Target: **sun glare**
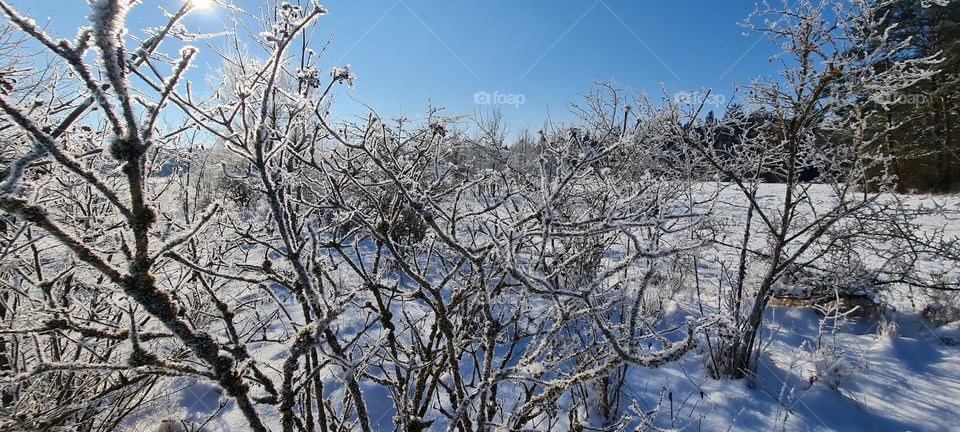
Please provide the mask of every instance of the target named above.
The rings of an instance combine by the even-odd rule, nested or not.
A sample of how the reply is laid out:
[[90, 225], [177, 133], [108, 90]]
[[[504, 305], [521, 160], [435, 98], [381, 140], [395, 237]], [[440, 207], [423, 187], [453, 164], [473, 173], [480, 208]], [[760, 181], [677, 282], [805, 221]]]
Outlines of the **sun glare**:
[[187, 0], [190, 1], [195, 8], [200, 9], [205, 9], [210, 8], [214, 4], [212, 0]]

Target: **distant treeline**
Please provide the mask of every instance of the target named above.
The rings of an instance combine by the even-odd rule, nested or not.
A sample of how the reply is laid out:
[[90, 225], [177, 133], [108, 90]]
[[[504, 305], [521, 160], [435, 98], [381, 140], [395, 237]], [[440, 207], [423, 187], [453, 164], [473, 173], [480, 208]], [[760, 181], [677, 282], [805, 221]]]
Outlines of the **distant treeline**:
[[[866, 106], [873, 104], [879, 114], [872, 116], [873, 126], [879, 129], [892, 129], [877, 146], [891, 158], [885, 169], [897, 177], [896, 189], [901, 192], [960, 192], [960, 79], [960, 1], [952, 1], [945, 5], [922, 5], [920, 0], [893, 1], [877, 18], [896, 25], [891, 37], [909, 46], [896, 61], [903, 67], [899, 60], [919, 59], [937, 55], [941, 61], [935, 65], [915, 65], [931, 69], [931, 77], [895, 94], [862, 94]], [[734, 103], [728, 106], [719, 119], [711, 112], [707, 113], [698, 125], [690, 125], [714, 136], [715, 150], [734, 154], [745, 136], [775, 123], [764, 108], [738, 105]], [[543, 139], [542, 135], [524, 131], [500, 158], [490, 158], [490, 154], [461, 155], [471, 168], [496, 168], [509, 160], [524, 165], [536, 160], [537, 150]], [[824, 144], [850, 139], [841, 131], [823, 131], [814, 138]], [[783, 181], [778, 171], [759, 173], [765, 182]], [[880, 69], [892, 67], [890, 58], [880, 63], [865, 57], [864, 62], [875, 62], [874, 67]], [[813, 179], [821, 174], [810, 168], [810, 172], [800, 172], [800, 179]], [[592, 139], [587, 133], [583, 138], [588, 142]], [[675, 143], [658, 143], [669, 147]], [[876, 172], [877, 177], [887, 173]]]
[[[888, 145], [896, 157], [892, 167], [899, 180], [899, 187], [902, 191], [913, 190], [924, 192], [954, 192], [960, 190], [960, 93], [960, 2], [953, 1], [944, 6], [936, 5], [922, 7], [920, 0], [902, 0], [893, 3], [886, 11], [885, 19], [897, 24], [893, 36], [910, 44], [909, 56], [916, 58], [937, 54], [943, 61], [934, 68], [940, 71], [931, 78], [896, 96], [883, 122], [878, 127], [898, 126], [890, 136]], [[877, 64], [878, 68], [889, 67], [885, 64]]]

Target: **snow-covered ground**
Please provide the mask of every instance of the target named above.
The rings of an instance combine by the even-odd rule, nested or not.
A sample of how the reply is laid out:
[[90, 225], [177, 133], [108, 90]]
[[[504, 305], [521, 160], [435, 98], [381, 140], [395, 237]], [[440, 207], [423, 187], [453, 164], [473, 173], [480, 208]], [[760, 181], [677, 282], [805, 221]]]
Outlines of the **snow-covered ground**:
[[[765, 352], [753, 384], [746, 380], [715, 380], [708, 377], [704, 367], [707, 349], [701, 345], [701, 354], [687, 356], [683, 361], [654, 370], [633, 367], [629, 381], [629, 392], [639, 400], [642, 409], [653, 409], [662, 388], [673, 395], [672, 410], [666, 398], [656, 422], [657, 427], [701, 431], [734, 430], [847, 431], [954, 431], [960, 423], [960, 346], [947, 345], [943, 339], [958, 339], [958, 322], [940, 328], [921, 318], [917, 308], [922, 308], [926, 299], [922, 294], [894, 286], [884, 294], [884, 300], [892, 305], [885, 322], [872, 318], [846, 318], [837, 323], [816, 313], [813, 308], [770, 307], [765, 316], [766, 329], [762, 336]], [[912, 208], [940, 206], [946, 210], [944, 214], [918, 220], [926, 231], [942, 230], [948, 236], [960, 235], [960, 221], [951, 213], [960, 209], [960, 198], [953, 196], [897, 196]], [[744, 202], [739, 191], [729, 188], [720, 192], [716, 212], [732, 221], [728, 226], [735, 227], [742, 218]], [[702, 259], [700, 276], [705, 288], [716, 287], [721, 272], [708, 255]], [[835, 390], [826, 380], [814, 381], [818, 362], [841, 373]], [[761, 202], [776, 203], [784, 190], [781, 185], [764, 185], [757, 196]], [[830, 190], [822, 186], [812, 186], [813, 203], [826, 205], [832, 200]], [[815, 354], [817, 345], [831, 347], [835, 357]], [[677, 309], [691, 308], [691, 304], [678, 304]], [[834, 358], [837, 363], [824, 364]]]
[[[866, 318], [825, 319], [811, 308], [769, 307], [761, 340], [764, 352], [756, 378], [749, 380], [716, 380], [709, 377], [705, 367], [710, 351], [703, 345], [680, 361], [656, 369], [629, 367], [624, 401], [633, 400], [641, 411], [655, 410], [660, 394], [665, 395], [653, 423], [656, 428], [695, 431], [777, 430], [798, 431], [954, 431], [960, 423], [960, 346], [949, 345], [945, 340], [960, 340], [958, 322], [938, 328], [921, 318], [918, 308], [924, 307], [925, 295], [893, 286], [883, 297], [893, 306], [884, 319]], [[158, 415], [199, 420], [215, 415], [203, 430], [244, 430], [245, 420], [229, 401], [223, 400], [215, 386], [178, 380], [178, 386], [156, 409]], [[730, 188], [721, 191], [713, 211], [728, 227], [731, 239], [739, 238], [744, 206], [742, 194]], [[719, 263], [735, 252], [712, 247], [700, 257], [699, 274], [703, 296], [715, 296], [722, 273]], [[365, 396], [378, 430], [394, 430], [392, 405], [385, 391], [365, 387]], [[681, 321], [687, 315], [697, 315], [696, 292], [691, 288], [665, 303], [665, 319]], [[960, 210], [960, 196], [900, 196], [901, 200], [915, 207], [939, 205], [950, 211]], [[921, 219], [924, 229], [942, 229], [948, 235], [960, 235], [960, 223], [948, 212], [941, 216]], [[270, 345], [268, 349], [252, 348], [257, 359], [279, 366], [286, 354], [282, 346]], [[760, 202], [775, 203], [782, 192], [781, 185], [764, 185], [759, 194]], [[828, 205], [832, 198], [829, 189], [815, 185], [813, 202]], [[156, 430], [156, 420], [130, 425], [135, 430]], [[830, 354], [818, 353], [816, 347], [825, 347]], [[827, 372], [828, 379], [813, 379]], [[334, 395], [339, 398], [343, 390], [333, 390]], [[762, 236], [753, 239], [761, 246]]]
[[699, 431], [752, 430], [826, 431], [953, 431], [960, 422], [960, 348], [944, 344], [929, 323], [922, 322], [916, 314], [898, 314], [896, 330], [883, 332], [877, 322], [868, 320], [843, 323], [825, 337], [835, 338], [849, 375], [842, 378], [836, 390], [823, 381], [811, 382], [816, 357], [811, 347], [816, 345], [821, 317], [811, 309], [772, 307], [767, 314], [768, 331], [765, 335], [766, 351], [753, 386], [747, 380], [719, 381], [706, 377], [703, 356], [692, 355], [679, 362], [655, 370], [634, 368], [630, 375], [628, 393], [641, 401], [641, 408], [651, 409], [656, 403], [659, 390], [665, 388], [674, 395], [672, 409], [666, 399], [655, 424], [660, 427]]

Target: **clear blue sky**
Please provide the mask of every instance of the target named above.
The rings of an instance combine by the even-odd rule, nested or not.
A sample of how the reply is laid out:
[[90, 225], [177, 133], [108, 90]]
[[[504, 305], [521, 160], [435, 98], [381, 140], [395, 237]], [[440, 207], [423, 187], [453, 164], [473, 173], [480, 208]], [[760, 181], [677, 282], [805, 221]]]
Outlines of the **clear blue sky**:
[[[320, 19], [315, 41], [318, 46], [333, 36], [325, 64], [351, 64], [358, 77], [356, 89], [339, 89], [339, 99], [348, 111], [348, 95], [377, 109], [383, 116], [404, 113], [415, 119], [423, 112], [429, 98], [452, 114], [468, 113], [489, 107], [473, 103], [476, 92], [522, 95], [523, 105], [501, 107], [506, 119], [514, 126], [540, 127], [548, 111], [554, 119], [568, 119], [567, 104], [590, 89], [594, 80], [609, 80], [658, 95], [662, 84], [671, 92], [710, 88], [716, 94], [731, 97], [735, 81], [741, 85], [758, 75], [772, 73], [772, 46], [758, 35], [746, 35], [739, 23], [755, 8], [752, 0], [709, 1], [705, 0], [446, 0], [329, 0], [323, 3], [331, 12]], [[77, 26], [86, 24], [86, 0], [11, 0], [14, 5], [41, 22], [50, 19], [50, 31], [61, 37], [72, 37]], [[174, 11], [183, 0], [142, 0], [129, 17], [131, 27], [163, 23], [158, 6]], [[224, 28], [226, 11], [216, 8], [195, 12], [187, 23], [211, 32]], [[202, 56], [191, 76], [196, 82], [214, 76], [217, 64]], [[234, 0], [238, 6], [256, 10], [260, 0]]]

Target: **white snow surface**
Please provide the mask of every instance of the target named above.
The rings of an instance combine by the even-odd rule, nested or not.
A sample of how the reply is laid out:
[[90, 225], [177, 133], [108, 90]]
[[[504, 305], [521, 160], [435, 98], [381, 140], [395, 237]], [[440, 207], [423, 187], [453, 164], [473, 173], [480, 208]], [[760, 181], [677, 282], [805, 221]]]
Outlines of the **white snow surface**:
[[[654, 369], [633, 366], [629, 370], [625, 396], [643, 410], [654, 409], [661, 389], [666, 389], [666, 396], [654, 426], [663, 430], [704, 431], [782, 430], [789, 431], [956, 431], [960, 424], [960, 346], [949, 345], [945, 340], [960, 340], [960, 325], [955, 323], [938, 328], [921, 318], [918, 310], [926, 304], [924, 294], [896, 288], [885, 300], [895, 307], [887, 322], [850, 318], [834, 324], [808, 308], [768, 307], [762, 340], [764, 353], [755, 380], [716, 380], [709, 377], [705, 368], [708, 353], [704, 344], [678, 362]], [[241, 431], [248, 429], [241, 413], [214, 386], [179, 379], [169, 396], [131, 426], [131, 430], [158, 431], [159, 418], [184, 418], [199, 421], [216, 414], [203, 430]], [[363, 388], [375, 430], [394, 431], [392, 402], [382, 389]], [[715, 214], [730, 221], [730, 239], [740, 238], [737, 222], [745, 212], [743, 196], [730, 187], [720, 192]], [[700, 275], [705, 297], [718, 283], [721, 271], [717, 259], [718, 249], [707, 249], [700, 261]], [[695, 292], [684, 292], [672, 303], [665, 305], [665, 314], [679, 322], [697, 309]], [[952, 211], [960, 211], [960, 196], [899, 196], [912, 206], [941, 205]], [[926, 230], [943, 229], [948, 236], [960, 235], [960, 221], [948, 215], [920, 220]], [[252, 346], [253, 356], [278, 367], [287, 354], [283, 348], [273, 344], [264, 348]], [[783, 185], [762, 186], [759, 196], [760, 202], [775, 203], [782, 194]], [[836, 356], [825, 360], [813, 351], [818, 337], [829, 338]], [[813, 186], [814, 201], [826, 204], [832, 199], [827, 187]], [[816, 379], [818, 364], [840, 374], [836, 381]], [[272, 430], [279, 430], [279, 416], [264, 412]], [[433, 429], [444, 429], [447, 424], [437, 421]], [[333, 391], [332, 398], [342, 398], [341, 389]], [[221, 401], [225, 406], [217, 413]]]

